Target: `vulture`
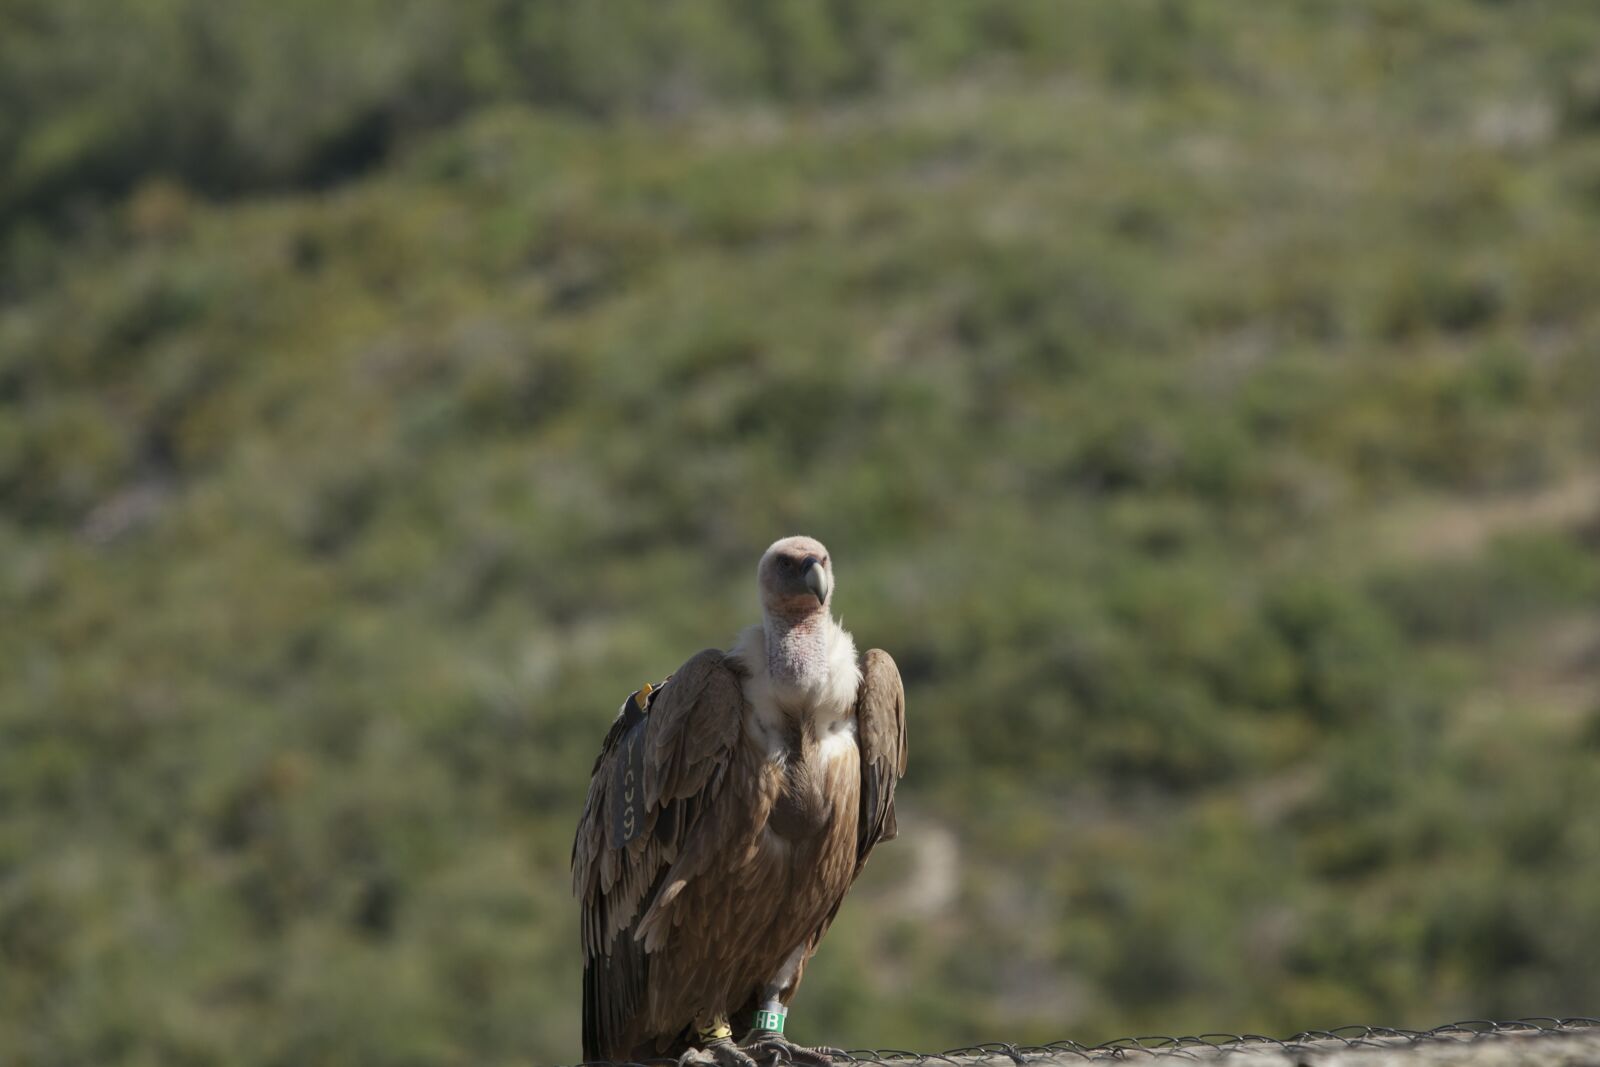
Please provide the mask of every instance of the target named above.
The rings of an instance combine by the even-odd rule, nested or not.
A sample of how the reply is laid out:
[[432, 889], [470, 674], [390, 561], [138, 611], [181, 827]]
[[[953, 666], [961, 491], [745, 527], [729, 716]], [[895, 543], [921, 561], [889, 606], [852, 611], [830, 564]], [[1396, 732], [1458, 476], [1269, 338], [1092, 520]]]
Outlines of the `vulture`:
[[907, 761], [903, 685], [892, 657], [874, 648], [858, 659], [852, 636], [832, 617], [833, 565], [825, 546], [806, 536], [774, 542], [756, 569], [764, 619], [746, 629], [730, 651], [701, 650], [658, 686], [645, 685], [623, 703], [595, 763], [572, 854], [573, 889], [580, 902], [583, 955], [583, 1053], [586, 1061], [631, 1061], [675, 1057], [683, 1064], [756, 1067], [756, 1058], [826, 1065], [833, 1050], [797, 1046], [782, 1035], [788, 1007], [811, 957], [876, 843], [896, 836], [894, 790]]

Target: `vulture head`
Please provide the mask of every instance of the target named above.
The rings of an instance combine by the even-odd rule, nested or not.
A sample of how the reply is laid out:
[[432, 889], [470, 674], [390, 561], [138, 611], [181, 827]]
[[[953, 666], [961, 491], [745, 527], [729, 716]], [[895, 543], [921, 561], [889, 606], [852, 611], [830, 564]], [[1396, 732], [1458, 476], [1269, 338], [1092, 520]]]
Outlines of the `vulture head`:
[[758, 580], [763, 607], [770, 616], [785, 618], [798, 618], [826, 610], [833, 587], [832, 567], [827, 549], [817, 540], [802, 536], [793, 536], [776, 541], [763, 555], [758, 568]]

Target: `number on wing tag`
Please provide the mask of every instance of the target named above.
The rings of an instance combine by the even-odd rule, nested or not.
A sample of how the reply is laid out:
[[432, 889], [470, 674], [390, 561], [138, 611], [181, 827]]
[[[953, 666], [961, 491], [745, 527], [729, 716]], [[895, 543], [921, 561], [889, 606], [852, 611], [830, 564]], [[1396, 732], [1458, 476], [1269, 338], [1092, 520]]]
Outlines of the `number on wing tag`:
[[619, 847], [626, 846], [644, 830], [646, 814], [643, 784], [645, 741], [648, 724], [648, 709], [654, 688], [647, 684], [630, 697], [624, 709], [624, 730], [618, 741], [618, 756], [614, 770], [612, 811], [613, 815], [612, 840]]

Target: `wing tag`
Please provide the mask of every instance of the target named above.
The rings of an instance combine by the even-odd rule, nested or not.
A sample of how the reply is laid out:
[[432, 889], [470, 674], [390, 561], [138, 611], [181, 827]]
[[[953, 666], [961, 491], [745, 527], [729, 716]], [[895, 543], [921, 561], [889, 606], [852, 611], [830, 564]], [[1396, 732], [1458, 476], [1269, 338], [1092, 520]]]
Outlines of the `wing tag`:
[[619, 847], [626, 846], [644, 830], [647, 814], [643, 791], [644, 771], [645, 735], [648, 728], [648, 710], [658, 688], [647, 684], [630, 697], [625, 706], [625, 726], [618, 743], [618, 757], [614, 767], [612, 840]]

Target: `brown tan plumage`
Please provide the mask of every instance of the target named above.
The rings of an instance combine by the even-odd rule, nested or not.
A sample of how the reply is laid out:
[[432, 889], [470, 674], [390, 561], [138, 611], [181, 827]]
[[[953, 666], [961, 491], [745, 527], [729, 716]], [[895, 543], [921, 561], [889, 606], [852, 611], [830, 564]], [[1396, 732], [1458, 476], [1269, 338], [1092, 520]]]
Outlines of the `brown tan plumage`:
[[[728, 651], [702, 650], [653, 691], [648, 686], [625, 703], [601, 746], [574, 844], [573, 867], [585, 962], [583, 1042], [585, 1060], [628, 1060], [673, 1055], [743, 1066], [751, 1057], [717, 1035], [731, 1026], [744, 1033], [761, 1007], [788, 1004], [814, 951], [876, 842], [895, 837], [894, 787], [906, 768], [905, 697], [891, 656], [874, 648], [858, 662], [852, 639], [830, 615], [832, 563], [820, 542], [798, 537], [777, 541], [762, 558], [758, 573], [765, 618]], [[770, 1033], [757, 1033], [744, 1050], [781, 1044], [791, 1054], [807, 1052]]]

